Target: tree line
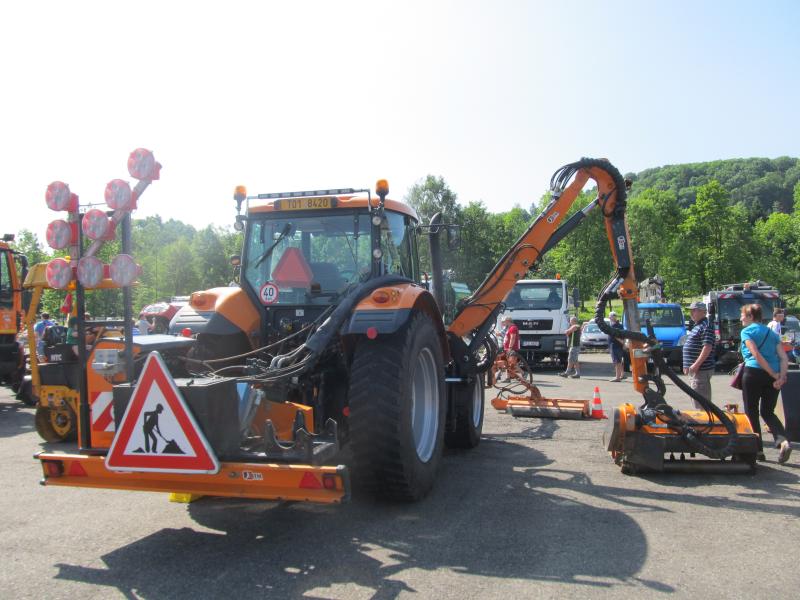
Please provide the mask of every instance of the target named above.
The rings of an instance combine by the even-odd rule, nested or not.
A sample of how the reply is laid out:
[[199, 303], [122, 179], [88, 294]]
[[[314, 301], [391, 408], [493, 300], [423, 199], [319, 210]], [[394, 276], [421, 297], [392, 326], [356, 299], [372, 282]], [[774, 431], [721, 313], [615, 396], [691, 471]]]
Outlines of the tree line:
[[[675, 300], [698, 296], [727, 283], [761, 279], [774, 285], [790, 298], [798, 296], [798, 269], [800, 265], [800, 159], [783, 157], [775, 159], [741, 159], [668, 166], [625, 175], [633, 181], [627, 212], [637, 276], [640, 280], [658, 274], [664, 279], [667, 296]], [[146, 304], [208, 288], [227, 285], [232, 277], [231, 256], [241, 252], [242, 234], [229, 227], [208, 226], [202, 230], [172, 219], [165, 221], [156, 216], [132, 221], [133, 255], [144, 270], [132, 294], [135, 314]], [[455, 250], [444, 249], [444, 266], [453, 270], [452, 279], [475, 289], [498, 260], [524, 232], [550, 199], [547, 192], [526, 208], [516, 206], [509, 211], [492, 214], [481, 200], [460, 204], [457, 195], [440, 176], [428, 175], [409, 189], [404, 199], [416, 209], [424, 224], [437, 212], [442, 212], [445, 222], [460, 225], [461, 245]], [[598, 210], [539, 261], [528, 276], [535, 278], [552, 278], [559, 274], [586, 301], [592, 301], [614, 272], [609, 244]], [[87, 310], [94, 316], [120, 316], [121, 292], [117, 290], [87, 293]], [[24, 229], [18, 236], [17, 248], [27, 255], [31, 264], [47, 261], [52, 255], [44, 249], [36, 234]], [[56, 313], [65, 294], [49, 290], [44, 296], [42, 309]], [[587, 205], [594, 197], [594, 190], [585, 190], [573, 205], [570, 214]], [[120, 250], [118, 241], [105, 244], [99, 257], [107, 261]], [[431, 270], [424, 235], [421, 239], [422, 270]]]

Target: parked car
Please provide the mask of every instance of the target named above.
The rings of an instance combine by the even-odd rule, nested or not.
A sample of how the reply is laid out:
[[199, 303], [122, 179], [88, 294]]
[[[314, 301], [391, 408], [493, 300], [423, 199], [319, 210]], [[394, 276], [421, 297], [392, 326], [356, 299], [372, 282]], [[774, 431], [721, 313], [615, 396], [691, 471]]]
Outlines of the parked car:
[[608, 335], [602, 332], [596, 323], [590, 321], [585, 324], [581, 332], [580, 343], [582, 349], [601, 348], [607, 348], [609, 342], [608, 339]]

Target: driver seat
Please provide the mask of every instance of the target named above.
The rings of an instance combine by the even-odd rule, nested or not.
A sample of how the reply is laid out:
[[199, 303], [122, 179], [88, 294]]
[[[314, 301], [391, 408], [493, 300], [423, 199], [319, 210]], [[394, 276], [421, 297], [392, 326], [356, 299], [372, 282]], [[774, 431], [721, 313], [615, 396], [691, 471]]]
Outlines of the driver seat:
[[326, 262], [310, 262], [309, 265], [313, 275], [313, 281], [320, 285], [321, 290], [327, 291], [332, 290], [337, 291], [341, 289], [346, 283], [339, 270], [335, 264]]

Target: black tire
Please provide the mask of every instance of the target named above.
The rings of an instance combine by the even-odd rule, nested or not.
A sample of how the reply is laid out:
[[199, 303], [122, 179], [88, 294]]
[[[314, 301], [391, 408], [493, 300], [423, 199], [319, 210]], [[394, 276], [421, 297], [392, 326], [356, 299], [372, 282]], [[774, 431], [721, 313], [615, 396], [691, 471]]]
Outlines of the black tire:
[[28, 406], [33, 407], [37, 405], [38, 399], [33, 394], [32, 380], [28, 378], [25, 378], [20, 386], [16, 397], [23, 403]]
[[68, 406], [60, 410], [54, 410], [47, 407], [38, 406], [36, 410], [35, 419], [35, 425], [38, 433], [46, 442], [65, 442], [77, 440], [77, 420], [74, 411]]
[[[373, 494], [394, 501], [416, 501], [425, 496], [432, 488], [442, 456], [446, 411], [442, 349], [435, 325], [424, 313], [414, 313], [405, 327], [396, 334], [380, 336], [373, 340], [361, 339], [356, 346], [352, 363], [348, 397], [350, 413], [349, 422], [354, 469], [354, 483]], [[414, 402], [424, 410], [416, 414]]]
[[455, 418], [455, 431], [445, 433], [445, 443], [447, 447], [470, 449], [476, 447], [480, 441], [484, 419], [484, 389], [482, 377], [474, 377], [472, 383], [455, 385], [452, 392], [455, 396], [454, 400]]

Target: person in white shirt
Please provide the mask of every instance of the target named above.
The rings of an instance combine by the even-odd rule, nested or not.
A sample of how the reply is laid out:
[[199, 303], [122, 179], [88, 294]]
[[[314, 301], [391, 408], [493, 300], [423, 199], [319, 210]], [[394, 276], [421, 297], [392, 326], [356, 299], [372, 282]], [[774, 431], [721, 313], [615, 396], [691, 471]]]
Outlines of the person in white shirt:
[[768, 325], [768, 327], [780, 336], [782, 335], [782, 324], [785, 318], [784, 309], [780, 308], [775, 308], [773, 311], [773, 319]]

